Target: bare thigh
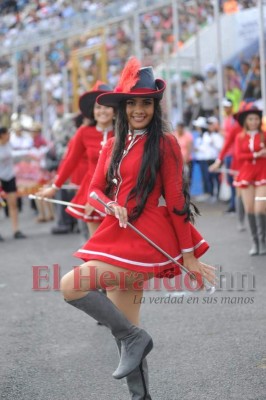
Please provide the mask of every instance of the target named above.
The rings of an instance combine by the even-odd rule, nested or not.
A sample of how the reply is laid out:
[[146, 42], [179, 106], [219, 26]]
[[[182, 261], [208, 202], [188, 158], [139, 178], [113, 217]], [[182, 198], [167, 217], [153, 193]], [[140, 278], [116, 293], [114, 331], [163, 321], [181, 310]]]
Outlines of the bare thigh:
[[100, 222], [88, 222], [87, 224], [89, 232], [89, 235], [90, 237], [93, 236], [93, 235], [99, 226], [100, 224]]
[[254, 213], [255, 199], [255, 190], [254, 186], [249, 186], [249, 187], [241, 189], [242, 198], [246, 214], [247, 213]]
[[17, 209], [17, 196], [16, 192], [10, 192], [12, 193], [7, 193], [6, 197], [8, 205], [9, 208], [12, 209]]
[[[266, 201], [255, 201], [255, 213], [262, 213], [262, 214], [266, 213]], [[263, 186], [256, 187], [255, 190], [255, 197], [266, 197], [266, 185], [261, 185]]]
[[89, 291], [102, 288], [106, 288], [108, 297], [127, 318], [132, 323], [135, 325], [139, 325], [139, 314], [141, 303], [141, 298], [143, 294], [143, 285], [146, 280], [152, 278], [154, 274], [141, 274], [105, 263], [97, 260], [87, 262], [64, 275], [61, 281], [61, 290], [65, 299], [69, 301], [84, 297]]
[[241, 188], [237, 187], [236, 186], [236, 191], [237, 197], [241, 197]]
[[90, 291], [104, 288], [108, 291], [116, 290], [127, 291], [130, 289], [136, 291], [142, 291], [144, 282], [152, 277], [152, 274], [143, 274], [112, 265], [98, 260], [93, 260], [85, 263], [64, 275], [61, 281], [61, 290], [66, 300], [71, 300], [83, 297], [86, 293]]

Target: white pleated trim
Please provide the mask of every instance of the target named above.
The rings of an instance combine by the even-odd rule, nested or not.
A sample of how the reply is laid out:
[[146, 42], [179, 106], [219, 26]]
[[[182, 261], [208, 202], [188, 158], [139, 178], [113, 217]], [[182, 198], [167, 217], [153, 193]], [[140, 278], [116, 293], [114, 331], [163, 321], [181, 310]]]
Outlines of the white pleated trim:
[[90, 216], [84, 215], [84, 220], [88, 220], [86, 221], [90, 222], [90, 220], [101, 221], [102, 221], [102, 218], [104, 217], [98, 216]]
[[236, 181], [233, 182], [235, 187], [236, 186], [247, 185], [247, 186], [250, 185], [260, 186], [266, 184], [266, 179], [261, 179], [263, 180], [253, 182], [247, 181], [246, 180]]
[[185, 253], [187, 252], [190, 252], [196, 249], [204, 242], [205, 242], [204, 238], [203, 240], [201, 240], [198, 244], [191, 248], [183, 249], [180, 250]]
[[78, 216], [80, 216], [84, 218], [84, 219], [91, 220], [91, 219], [96, 220], [102, 220], [102, 216], [103, 218], [105, 215], [105, 214], [98, 212], [100, 211], [94, 210], [100, 214], [100, 216], [88, 216], [84, 213], [76, 210], [76, 209], [71, 206], [69, 206], [66, 208], [74, 214]]
[[84, 217], [85, 215], [85, 213], [83, 212], [78, 211], [72, 207], [70, 206], [68, 206], [67, 209], [68, 210], [79, 216], [80, 216]]
[[[107, 258], [109, 258], [129, 264], [148, 267], [160, 266], [164, 266], [169, 264], [173, 262], [170, 260], [160, 263], [147, 263], [135, 261], [115, 256], [107, 253], [92, 251], [84, 249], [80, 249], [76, 252], [79, 253], [83, 253], [87, 254], [103, 256]], [[191, 247], [191, 251], [197, 248], [204, 243], [206, 242], [203, 238], [197, 245], [192, 248]], [[177, 255], [179, 256], [173, 257], [176, 261], [182, 258], [182, 254]]]

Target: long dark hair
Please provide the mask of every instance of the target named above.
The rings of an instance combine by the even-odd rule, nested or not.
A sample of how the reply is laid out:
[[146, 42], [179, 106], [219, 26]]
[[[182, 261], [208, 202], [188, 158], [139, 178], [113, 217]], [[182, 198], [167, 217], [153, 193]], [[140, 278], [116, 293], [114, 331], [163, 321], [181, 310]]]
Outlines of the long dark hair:
[[94, 108], [95, 102], [91, 103], [90, 103], [87, 108], [87, 117], [89, 120], [88, 126], [96, 126], [97, 122], [94, 117]]
[[[129, 216], [130, 221], [136, 220], [143, 211], [149, 195], [152, 191], [155, 185], [157, 174], [160, 170], [162, 159], [161, 154], [168, 140], [166, 133], [170, 132], [169, 126], [162, 116], [162, 111], [159, 99], [154, 99], [154, 115], [147, 129], [147, 139], [145, 143], [141, 165], [136, 185], [131, 190], [127, 197], [127, 203], [131, 198], [136, 198], [136, 206], [132, 211]], [[115, 188], [114, 182], [117, 178], [117, 170], [125, 148], [126, 139], [128, 132], [128, 122], [126, 116], [126, 101], [122, 101], [117, 108], [115, 129], [116, 135], [110, 163], [107, 173], [107, 183], [105, 193], [109, 196], [113, 195]], [[173, 212], [178, 215], [186, 215], [186, 221], [194, 222], [194, 214], [199, 215], [199, 210], [191, 202], [188, 187], [188, 183], [183, 174], [183, 192], [185, 200], [184, 206], [182, 210], [173, 209]], [[176, 159], [177, 163], [181, 160]], [[163, 146], [160, 145], [163, 140]], [[174, 154], [172, 147], [167, 146], [171, 148]]]

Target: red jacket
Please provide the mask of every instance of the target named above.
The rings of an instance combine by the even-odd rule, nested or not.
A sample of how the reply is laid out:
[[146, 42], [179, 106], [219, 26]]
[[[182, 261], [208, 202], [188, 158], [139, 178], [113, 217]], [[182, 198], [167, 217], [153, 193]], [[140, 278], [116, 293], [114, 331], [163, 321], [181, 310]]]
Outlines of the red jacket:
[[[176, 139], [173, 135], [168, 135], [168, 139], [161, 143], [161, 166], [158, 172], [153, 190], [149, 195], [144, 208], [140, 216], [132, 222], [134, 226], [175, 259], [182, 262], [182, 252], [194, 252], [195, 257], [200, 257], [209, 247], [200, 234], [190, 222], [185, 222], [186, 215], [180, 216], [173, 212], [174, 208], [181, 210], [184, 205], [184, 198], [182, 188], [182, 172], [183, 164], [181, 151]], [[97, 230], [85, 245], [73, 255], [85, 260], [99, 260], [134, 271], [145, 272], [153, 271], [158, 278], [169, 272], [175, 275], [180, 274], [180, 269], [162, 253], [128, 227], [125, 229], [120, 227], [116, 218], [108, 214], [101, 223]], [[106, 203], [117, 198], [119, 205], [125, 205], [126, 199], [130, 191], [136, 184], [143, 155], [144, 145], [147, 139], [145, 134], [131, 141], [128, 137], [124, 153], [118, 168], [116, 187], [116, 192], [112, 198], [108, 198], [104, 193], [106, 185], [106, 172], [110, 162], [113, 145], [113, 140], [108, 141], [101, 154], [89, 190], [90, 194], [93, 190]], [[96, 200], [90, 199], [89, 202], [97, 209], [104, 212], [104, 207]], [[136, 198], [128, 200], [127, 209], [129, 213], [136, 204]], [[166, 205], [162, 205], [160, 201], [162, 195], [164, 196]]]
[[[235, 153], [238, 160], [241, 161], [256, 162], [257, 160], [264, 159], [266, 164], [266, 158], [264, 157], [256, 158], [254, 157], [254, 153], [259, 152], [266, 144], [266, 132], [261, 133], [257, 133], [253, 136], [250, 136], [250, 135], [244, 132], [243, 132], [237, 136], [235, 147]], [[262, 137], [264, 137], [264, 141], [261, 141]]]
[[[97, 163], [102, 147], [107, 140], [113, 136], [113, 130], [105, 131], [98, 130], [95, 126], [91, 127], [87, 126], [81, 126], [77, 131], [73, 138], [71, 145], [65, 159], [60, 167], [58, 175], [55, 181], [55, 185], [60, 188], [64, 182], [75, 172], [80, 164], [84, 162], [84, 157], [87, 157], [86, 171], [85, 171], [88, 175], [88, 182], [91, 179], [95, 170]], [[80, 176], [75, 179], [80, 181], [84, 178], [84, 173], [81, 168]]]
[[[166, 145], [162, 152], [163, 156], [160, 172], [157, 177], [154, 189], [148, 198], [144, 209], [155, 208], [154, 213], [156, 211], [158, 200], [163, 192], [170, 218], [179, 241], [181, 249], [189, 249], [194, 246], [191, 231], [191, 224], [185, 221], [185, 215], [180, 216], [173, 213], [173, 209], [182, 210], [184, 203], [184, 198], [182, 190], [182, 174], [183, 164], [181, 151], [176, 139], [173, 135], [168, 135], [170, 141]], [[104, 148], [102, 153], [89, 189], [89, 193], [96, 192], [101, 199], [107, 203], [112, 200], [116, 200], [121, 206], [125, 205], [127, 196], [136, 183], [143, 154], [143, 147], [147, 137], [145, 137], [137, 142], [134, 146], [134, 150], [128, 152], [122, 159], [120, 163], [118, 172], [121, 177], [118, 181], [116, 196], [111, 199], [104, 195], [104, 191], [106, 184], [106, 174], [110, 161], [113, 144], [113, 139], [109, 141]], [[89, 199], [90, 204], [100, 211], [104, 212], [104, 208], [97, 200]], [[136, 200], [132, 199], [127, 203], [127, 208], [129, 212], [136, 206]], [[144, 220], [143, 216], [144, 212], [138, 219]], [[144, 223], [149, 224], [148, 220]]]
[[224, 136], [225, 140], [222, 148], [219, 155], [218, 159], [222, 161], [223, 161], [225, 157], [231, 155], [235, 155], [234, 146], [237, 135], [241, 132], [242, 128], [235, 119], [231, 116], [230, 117], [226, 117], [224, 123]]

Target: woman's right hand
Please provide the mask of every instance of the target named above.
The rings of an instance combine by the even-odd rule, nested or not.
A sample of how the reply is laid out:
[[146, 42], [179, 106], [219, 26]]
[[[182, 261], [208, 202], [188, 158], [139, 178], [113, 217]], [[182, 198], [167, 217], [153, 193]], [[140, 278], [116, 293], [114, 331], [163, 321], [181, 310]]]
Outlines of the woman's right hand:
[[112, 203], [114, 204], [110, 204], [109, 207], [112, 211], [113, 215], [119, 220], [119, 224], [121, 228], [125, 228], [127, 227], [128, 217], [127, 210], [126, 208], [121, 206], [116, 203]]
[[51, 186], [49, 187], [44, 187], [39, 190], [36, 194], [36, 196], [44, 198], [52, 198], [54, 197], [57, 190]]
[[257, 154], [257, 157], [255, 158], [261, 157], [266, 158], [266, 148], [263, 148], [255, 154]]
[[221, 165], [221, 162], [218, 158], [214, 163], [210, 165], [208, 170], [210, 171], [208, 172], [214, 172], [218, 169], [219, 169]]

